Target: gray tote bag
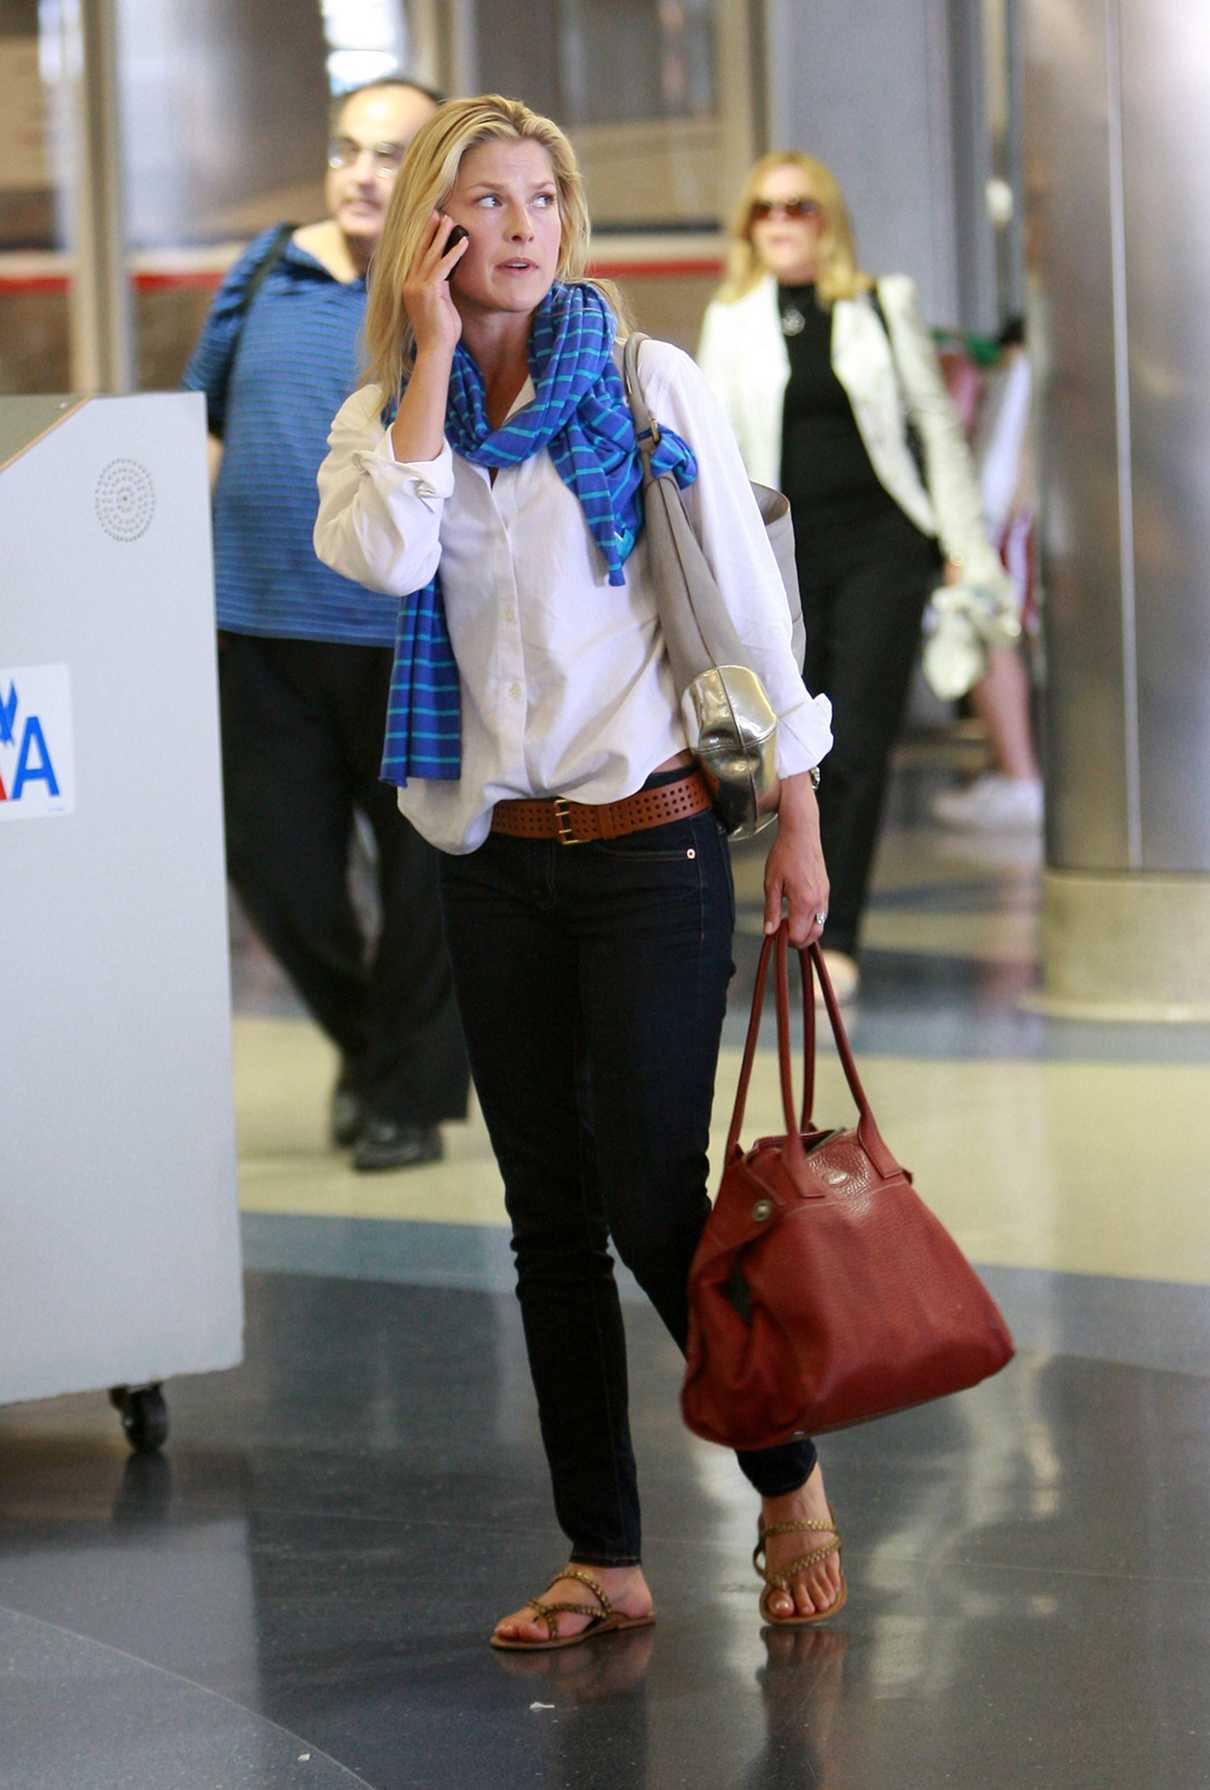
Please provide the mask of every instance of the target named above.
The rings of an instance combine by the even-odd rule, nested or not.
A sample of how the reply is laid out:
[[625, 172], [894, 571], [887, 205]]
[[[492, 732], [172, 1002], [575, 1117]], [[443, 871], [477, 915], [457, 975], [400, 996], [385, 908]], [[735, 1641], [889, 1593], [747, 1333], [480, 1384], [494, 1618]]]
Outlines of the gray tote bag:
[[[757, 673], [742, 663], [743, 650], [725, 600], [691, 524], [673, 474], [654, 476], [650, 460], [661, 434], [643, 396], [638, 377], [638, 355], [645, 336], [635, 333], [624, 344], [622, 371], [642, 459], [646, 541], [664, 639], [690, 746], [711, 793], [718, 818], [731, 838], [751, 837], [775, 817], [775, 810], [761, 807], [776, 785], [776, 716]], [[762, 486], [751, 486], [781, 573], [791, 620], [794, 654], [801, 667], [805, 646], [805, 633], [797, 580], [789, 503], [784, 495]]]

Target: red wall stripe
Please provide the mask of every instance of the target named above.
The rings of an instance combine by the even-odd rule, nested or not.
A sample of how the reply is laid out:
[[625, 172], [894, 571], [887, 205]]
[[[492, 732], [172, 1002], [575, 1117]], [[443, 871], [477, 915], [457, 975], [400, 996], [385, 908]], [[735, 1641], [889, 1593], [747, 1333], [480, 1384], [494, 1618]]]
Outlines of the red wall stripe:
[[[599, 261], [591, 264], [590, 273], [602, 278], [635, 281], [649, 279], [694, 278], [718, 278], [723, 264], [716, 258], [685, 258], [647, 261]], [[195, 270], [184, 269], [179, 271], [140, 271], [133, 276], [133, 284], [138, 292], [177, 290], [215, 290], [221, 282], [224, 273], [217, 269]], [[64, 295], [69, 289], [69, 277], [63, 274], [7, 275], [0, 269], [0, 295]]]

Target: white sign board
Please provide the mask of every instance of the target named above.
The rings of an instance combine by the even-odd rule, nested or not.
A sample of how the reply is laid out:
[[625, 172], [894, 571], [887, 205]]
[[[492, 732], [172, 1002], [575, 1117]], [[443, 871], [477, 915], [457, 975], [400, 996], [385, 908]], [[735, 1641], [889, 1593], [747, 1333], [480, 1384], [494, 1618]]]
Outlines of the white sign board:
[[4, 916], [4, 970], [0, 1004], [5, 1066], [0, 1132], [0, 1402], [230, 1366], [240, 1359], [242, 1326], [211, 560], [202, 398], [186, 394], [88, 401], [0, 471], [0, 910]]

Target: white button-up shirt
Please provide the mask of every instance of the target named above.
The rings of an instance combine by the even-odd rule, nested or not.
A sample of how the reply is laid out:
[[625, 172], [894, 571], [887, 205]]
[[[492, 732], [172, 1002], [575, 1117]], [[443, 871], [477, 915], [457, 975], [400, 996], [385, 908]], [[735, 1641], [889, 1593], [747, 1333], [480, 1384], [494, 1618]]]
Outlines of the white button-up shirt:
[[[559, 794], [587, 803], [609, 803], [634, 793], [656, 767], [686, 747], [686, 735], [663, 642], [643, 537], [625, 563], [625, 586], [613, 587], [580, 506], [545, 451], [495, 476], [452, 453], [448, 443], [432, 462], [398, 462], [381, 419], [382, 391], [369, 385], [348, 399], [335, 418], [318, 480], [320, 502], [314, 537], [319, 558], [345, 576], [397, 600], [425, 586], [440, 564], [442, 597], [461, 684], [461, 777], [455, 782], [415, 779], [399, 792], [399, 808], [434, 846], [454, 854], [472, 851], [484, 841], [497, 800]], [[684, 494], [689, 515], [737, 623], [739, 636], [778, 716], [778, 770], [783, 777], [815, 767], [831, 747], [829, 702], [807, 694], [791, 650], [791, 623], [778, 569], [729, 426], [693, 360], [670, 344], [648, 341], [639, 354], [643, 391], [655, 419], [687, 440], [698, 459], [698, 478]], [[533, 383], [527, 380], [513, 409], [533, 401]]]

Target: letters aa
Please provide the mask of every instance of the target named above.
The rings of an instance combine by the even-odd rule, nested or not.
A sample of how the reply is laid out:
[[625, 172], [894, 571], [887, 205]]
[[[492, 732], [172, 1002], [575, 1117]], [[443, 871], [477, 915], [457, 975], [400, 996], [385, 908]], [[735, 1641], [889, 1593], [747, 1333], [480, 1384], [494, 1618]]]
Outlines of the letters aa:
[[[60, 795], [59, 785], [40, 719], [37, 715], [28, 715], [23, 722], [11, 794], [6, 791], [0, 778], [0, 800], [19, 800], [28, 784], [39, 782], [44, 783], [51, 798]], [[0, 744], [11, 745], [15, 740], [18, 702], [15, 686], [10, 682], [7, 696], [0, 704]]]

